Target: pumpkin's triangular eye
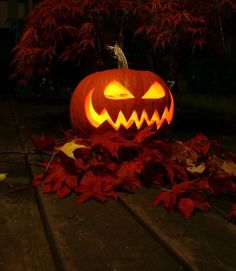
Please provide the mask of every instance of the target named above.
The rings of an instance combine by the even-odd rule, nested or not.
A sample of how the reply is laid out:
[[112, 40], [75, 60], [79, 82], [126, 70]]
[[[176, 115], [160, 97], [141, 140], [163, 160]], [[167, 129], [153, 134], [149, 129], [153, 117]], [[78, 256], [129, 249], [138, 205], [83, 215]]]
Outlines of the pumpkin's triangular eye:
[[164, 88], [158, 83], [156, 82], [154, 83], [153, 83], [151, 87], [148, 90], [142, 97], [142, 99], [159, 99], [165, 96], [165, 92]]
[[129, 99], [134, 98], [133, 94], [123, 86], [123, 85], [116, 81], [111, 81], [107, 86], [104, 91], [104, 96], [109, 99], [119, 100], [124, 99]]

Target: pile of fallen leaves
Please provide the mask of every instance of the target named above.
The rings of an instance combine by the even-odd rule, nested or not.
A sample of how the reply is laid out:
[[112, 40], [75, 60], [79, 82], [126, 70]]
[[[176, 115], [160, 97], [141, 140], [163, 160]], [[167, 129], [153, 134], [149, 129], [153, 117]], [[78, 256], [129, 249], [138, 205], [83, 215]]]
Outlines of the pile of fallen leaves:
[[118, 191], [128, 191], [145, 186], [157, 188], [157, 196], [151, 201], [152, 205], [162, 204], [169, 211], [179, 210], [188, 219], [195, 210], [207, 211], [212, 208], [210, 200], [213, 196], [226, 196], [232, 198], [232, 205], [228, 215], [230, 219], [236, 217], [236, 203], [234, 203], [236, 191], [236, 154], [224, 151], [216, 141], [211, 141], [204, 135], [200, 133], [190, 140], [184, 142], [175, 140], [161, 140], [155, 139], [154, 132], [149, 129], [145, 129], [135, 135], [123, 135], [116, 132], [107, 132], [103, 134], [93, 134], [87, 138], [80, 138], [67, 131], [64, 132], [65, 138], [64, 142], [56, 143], [55, 137], [42, 135], [38, 138], [32, 135], [31, 139], [38, 151], [52, 151], [51, 160], [43, 163], [44, 172], [33, 179], [33, 185], [40, 186], [45, 193], [56, 193], [58, 198], [62, 198], [72, 193], [76, 193], [79, 204], [92, 198], [104, 203], [109, 198], [118, 199]]

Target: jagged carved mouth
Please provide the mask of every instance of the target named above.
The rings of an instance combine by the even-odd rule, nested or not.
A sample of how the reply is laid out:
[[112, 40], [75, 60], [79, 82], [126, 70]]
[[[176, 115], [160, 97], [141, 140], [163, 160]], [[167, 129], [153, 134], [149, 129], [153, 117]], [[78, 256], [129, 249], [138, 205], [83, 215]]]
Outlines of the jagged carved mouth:
[[119, 111], [116, 121], [113, 121], [106, 109], [104, 108], [100, 114], [96, 112], [92, 102], [92, 97], [94, 90], [93, 88], [87, 95], [85, 101], [85, 111], [87, 118], [93, 127], [97, 128], [101, 125], [106, 121], [117, 131], [122, 126], [128, 129], [134, 124], [138, 130], [145, 124], [147, 126], [156, 125], [157, 131], [162, 125], [165, 119], [169, 125], [172, 121], [174, 108], [174, 102], [172, 96], [170, 92], [171, 102], [169, 109], [166, 105], [161, 117], [156, 109], [153, 113], [150, 118], [144, 108], [139, 118], [137, 111], [133, 111], [129, 118], [125, 117], [122, 111]]

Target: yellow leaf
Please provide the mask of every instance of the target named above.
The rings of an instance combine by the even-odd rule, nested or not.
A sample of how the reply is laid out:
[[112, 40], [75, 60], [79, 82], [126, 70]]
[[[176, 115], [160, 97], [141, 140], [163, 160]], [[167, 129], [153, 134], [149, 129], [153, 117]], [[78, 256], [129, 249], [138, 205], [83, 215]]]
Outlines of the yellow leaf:
[[2, 181], [6, 179], [7, 175], [7, 173], [0, 173], [0, 181]]
[[223, 170], [228, 173], [234, 175], [232, 176], [236, 176], [236, 164], [232, 161], [224, 161], [222, 167]]
[[90, 148], [88, 147], [87, 146], [75, 143], [76, 139], [66, 143], [60, 147], [56, 147], [56, 150], [62, 151], [64, 153], [69, 157], [75, 160], [74, 153], [73, 153], [76, 149], [85, 148]]

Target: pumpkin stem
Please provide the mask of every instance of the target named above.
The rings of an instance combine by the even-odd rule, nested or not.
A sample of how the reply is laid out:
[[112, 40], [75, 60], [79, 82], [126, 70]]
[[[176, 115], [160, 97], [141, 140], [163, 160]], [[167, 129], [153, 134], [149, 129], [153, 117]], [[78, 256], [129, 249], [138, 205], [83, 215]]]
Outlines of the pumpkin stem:
[[128, 63], [123, 51], [119, 45], [118, 46], [118, 42], [117, 44], [116, 42], [114, 46], [106, 46], [107, 49], [111, 51], [113, 51], [114, 54], [116, 59], [117, 59], [118, 63], [118, 68], [121, 69], [128, 69]]

